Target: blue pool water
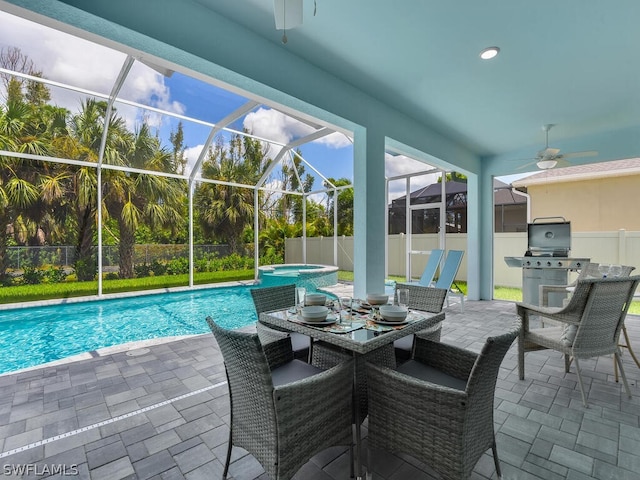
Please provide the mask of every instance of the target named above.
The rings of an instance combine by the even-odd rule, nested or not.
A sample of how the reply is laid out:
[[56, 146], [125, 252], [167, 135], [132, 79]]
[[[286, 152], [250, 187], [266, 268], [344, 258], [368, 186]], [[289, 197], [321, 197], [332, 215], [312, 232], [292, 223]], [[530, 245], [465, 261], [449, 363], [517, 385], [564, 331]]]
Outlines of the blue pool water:
[[225, 328], [237, 328], [248, 325], [256, 320], [255, 312], [249, 288], [241, 286], [139, 296], [135, 297], [0, 311], [0, 373], [26, 368], [81, 353], [128, 342], [168, 336], [199, 334], [210, 332], [205, 320], [210, 315]]

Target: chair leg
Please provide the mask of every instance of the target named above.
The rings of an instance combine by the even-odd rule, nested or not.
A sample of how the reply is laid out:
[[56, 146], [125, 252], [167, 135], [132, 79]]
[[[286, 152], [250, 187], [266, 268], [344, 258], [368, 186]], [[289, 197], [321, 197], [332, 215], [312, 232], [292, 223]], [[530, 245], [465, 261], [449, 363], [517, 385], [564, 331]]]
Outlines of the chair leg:
[[[638, 367], [640, 369], [640, 360], [636, 356], [631, 346], [630, 340], [627, 332], [626, 325], [623, 324], [622, 331], [625, 340], [625, 344], [619, 344], [618, 346], [621, 348], [627, 348], [632, 358]], [[619, 379], [617, 362], [614, 360], [614, 368], [615, 382], [618, 383]], [[622, 350], [619, 351], [622, 352]]]
[[518, 338], [518, 361], [519, 379], [524, 381], [524, 333], [521, 332]]
[[575, 362], [577, 378], [578, 378], [578, 382], [582, 397], [583, 404], [585, 408], [588, 408], [588, 406], [585, 393], [582, 379], [579, 364], [578, 358], [574, 358]]
[[622, 377], [625, 388], [626, 391], [629, 398], [633, 397], [632, 396], [631, 393], [626, 377], [625, 373], [623, 369], [622, 359], [621, 358], [620, 351], [618, 348], [618, 351], [614, 353], [614, 360], [617, 364], [619, 368], [621, 377]]
[[564, 355], [565, 365], [565, 372], [567, 373], [570, 371], [571, 357], [567, 354]]
[[354, 468], [354, 449], [353, 442], [352, 442], [349, 447], [350, 467], [350, 478], [354, 478], [355, 477]]
[[313, 352], [313, 346], [314, 340], [310, 336], [309, 341], [309, 347], [308, 354], [307, 363], [312, 364]]
[[232, 427], [230, 427], [229, 437], [228, 442], [228, 446], [225, 464], [223, 473], [222, 480], [226, 480], [230, 464], [231, 455], [232, 449]]
[[497, 477], [499, 480], [502, 479], [502, 475], [498, 456], [497, 452], [497, 448], [495, 440], [495, 435], [494, 438], [492, 445], [492, 450], [494, 461]]

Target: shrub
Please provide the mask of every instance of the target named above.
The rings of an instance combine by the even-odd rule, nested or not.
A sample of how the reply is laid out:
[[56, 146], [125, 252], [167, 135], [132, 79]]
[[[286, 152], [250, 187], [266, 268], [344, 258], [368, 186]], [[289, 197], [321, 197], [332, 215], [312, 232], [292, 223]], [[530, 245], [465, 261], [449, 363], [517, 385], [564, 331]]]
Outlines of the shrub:
[[114, 272], [108, 272], [110, 273], [106, 273], [106, 274], [104, 277], [105, 280], [118, 280], [119, 278], [119, 277], [118, 273]]
[[165, 263], [161, 262], [156, 259], [152, 262], [151, 269], [152, 270], [154, 275], [157, 276], [161, 276], [166, 274], [167, 270], [167, 266]]
[[143, 264], [134, 265], [134, 273], [136, 278], [146, 277], [150, 276], [152, 271], [151, 266], [145, 263]]
[[171, 260], [167, 263], [166, 274], [171, 275], [177, 275], [184, 274], [189, 272], [189, 262], [187, 258], [180, 257], [182, 258], [175, 258]]
[[60, 267], [51, 267], [43, 272], [44, 276], [48, 283], [59, 283], [64, 282], [67, 276], [66, 272], [65, 272], [63, 267], [59, 266]]
[[276, 265], [283, 264], [284, 260], [282, 256], [273, 252], [265, 254], [259, 259], [259, 264], [262, 265]]
[[95, 263], [81, 259], [75, 261], [74, 268], [76, 276], [79, 281], [90, 281], [94, 279], [96, 275], [97, 271], [97, 266]]
[[27, 266], [24, 268], [24, 272], [22, 278], [23, 283], [29, 285], [36, 285], [41, 283], [45, 277], [45, 273], [41, 271], [34, 267]]

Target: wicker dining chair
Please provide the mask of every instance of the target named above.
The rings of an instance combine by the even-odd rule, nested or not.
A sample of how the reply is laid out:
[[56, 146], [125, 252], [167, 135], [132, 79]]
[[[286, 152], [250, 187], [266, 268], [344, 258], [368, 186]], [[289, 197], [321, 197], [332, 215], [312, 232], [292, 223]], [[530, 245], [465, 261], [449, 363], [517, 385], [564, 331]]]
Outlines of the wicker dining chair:
[[479, 354], [443, 343], [417, 338], [414, 358], [395, 370], [368, 364], [369, 414], [368, 447], [389, 452], [407, 453], [431, 467], [445, 480], [460, 480], [468, 478], [477, 462], [487, 449], [492, 449], [496, 472], [500, 479], [501, 474], [495, 439], [493, 416], [495, 387], [500, 366], [504, 357], [520, 330], [518, 321], [515, 327], [502, 335], [488, 338]]
[[[580, 369], [579, 359], [590, 358], [612, 354], [621, 374], [627, 394], [631, 397], [629, 386], [623, 369], [618, 342], [628, 309], [640, 281], [640, 276], [609, 278], [591, 278], [577, 281], [574, 291], [565, 307], [549, 308], [521, 303], [516, 303], [518, 315], [522, 318], [522, 328], [519, 338], [519, 350], [518, 359], [520, 379], [524, 379], [524, 368], [525, 352], [543, 349], [552, 349], [563, 353], [565, 358], [565, 371], [568, 372], [572, 359], [575, 363], [577, 377], [584, 407], [588, 406]], [[530, 317], [541, 317], [560, 322], [565, 327], [538, 328], [530, 329]]]
[[[602, 278], [602, 274], [599, 269], [600, 264], [595, 262], [590, 262], [582, 268], [576, 280], [570, 284], [566, 285], [539, 285], [539, 298], [540, 306], [547, 307], [549, 306], [549, 295], [551, 294], [562, 295], [564, 299], [568, 298], [573, 288], [577, 283], [578, 280], [583, 280], [589, 278]], [[628, 277], [635, 268], [634, 266], [620, 265], [620, 272], [618, 276], [623, 277]]]
[[[398, 289], [407, 289], [409, 293], [408, 307], [411, 309], [435, 313], [441, 312], [448, 293], [446, 289], [403, 283], [397, 283], [395, 293], [396, 297]], [[442, 322], [432, 327], [402, 338], [394, 342], [395, 353], [397, 362], [402, 363], [410, 359], [413, 353], [415, 344], [415, 336], [424, 338], [435, 341], [440, 341]]]
[[[289, 284], [280, 286], [254, 288], [250, 290], [258, 319], [256, 324], [261, 341], [265, 342], [275, 341], [282, 337], [283, 333], [260, 324], [259, 319], [261, 313], [286, 309], [296, 305], [296, 284]], [[295, 358], [302, 359], [309, 362], [311, 355], [312, 342], [310, 337], [296, 332], [288, 332], [283, 334], [290, 337]]]
[[210, 317], [206, 319], [222, 352], [229, 389], [231, 412], [229, 441], [222, 480], [227, 478], [233, 445], [240, 446], [254, 456], [273, 480], [288, 480], [314, 455], [330, 447], [338, 445], [352, 445], [352, 397], [353, 365], [350, 360], [325, 371], [294, 358], [289, 337], [263, 345], [256, 334], [227, 330], [218, 326]]

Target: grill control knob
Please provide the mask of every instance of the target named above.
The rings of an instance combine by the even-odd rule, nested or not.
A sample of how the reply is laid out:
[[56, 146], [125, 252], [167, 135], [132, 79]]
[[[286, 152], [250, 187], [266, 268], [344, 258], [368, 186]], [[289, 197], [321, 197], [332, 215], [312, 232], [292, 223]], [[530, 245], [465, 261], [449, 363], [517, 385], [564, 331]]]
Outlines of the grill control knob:
[[530, 266], [531, 264], [531, 262], [530, 261], [526, 261], [525, 264], [526, 266]]
[[562, 267], [563, 266], [562, 262], [558, 262], [558, 267]]
[[576, 267], [579, 268], [581, 267], [581, 263], [580, 262], [576, 262]]
[[549, 260], [547, 263], [548, 268], [549, 266], [550, 268], [552, 264]]
[[541, 266], [541, 262], [539, 261], [537, 261], [536, 264], [537, 266]]

